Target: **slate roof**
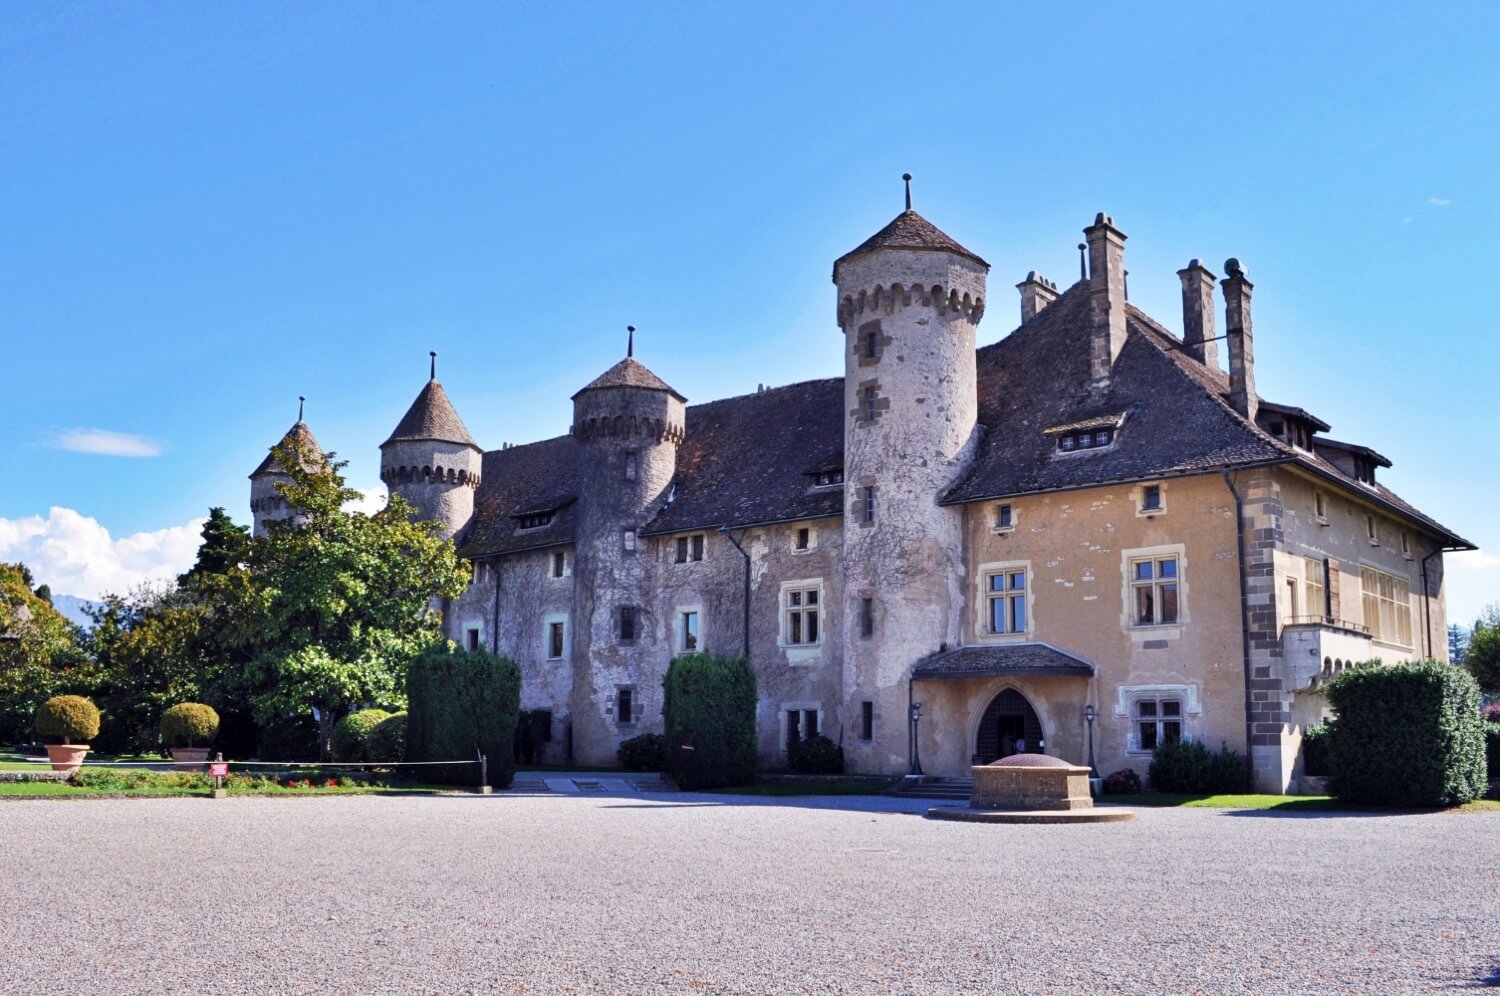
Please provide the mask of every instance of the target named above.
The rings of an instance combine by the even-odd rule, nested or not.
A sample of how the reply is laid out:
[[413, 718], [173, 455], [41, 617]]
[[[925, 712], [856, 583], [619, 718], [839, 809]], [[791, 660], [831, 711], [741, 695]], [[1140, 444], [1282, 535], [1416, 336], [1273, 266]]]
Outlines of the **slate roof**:
[[422, 389], [391, 435], [382, 446], [399, 441], [437, 441], [464, 444], [479, 450], [438, 380], [432, 378]]
[[[483, 453], [480, 483], [475, 499], [475, 512], [470, 525], [458, 542], [459, 555], [472, 559], [572, 543], [576, 524], [576, 468], [578, 443], [570, 436], [559, 436], [544, 441]], [[552, 521], [544, 527], [522, 530], [518, 516], [547, 510], [555, 511]]]
[[631, 357], [627, 357], [614, 365], [573, 395], [574, 399], [585, 392], [598, 389], [622, 387], [639, 388], [666, 392], [681, 401], [687, 401], [682, 395], [668, 385], [646, 367]]
[[[253, 479], [264, 474], [284, 474], [285, 470], [275, 458], [274, 452], [277, 447], [289, 443], [294, 444], [302, 452], [311, 452], [321, 459], [323, 452], [307, 425], [299, 420], [284, 435], [277, 445], [270, 448], [267, 455], [249, 476]], [[305, 468], [308, 462], [304, 461]]]
[[976, 254], [964, 247], [915, 211], [908, 209], [894, 218], [891, 222], [857, 247], [835, 260], [835, 270], [839, 263], [854, 256], [882, 248], [893, 248], [930, 251], [945, 251], [964, 256], [988, 268], [989, 264]]
[[1014, 675], [1093, 676], [1095, 669], [1091, 663], [1045, 643], [1030, 642], [993, 645], [968, 646], [939, 652], [925, 657], [914, 666], [912, 673], [913, 678], [957, 678]]

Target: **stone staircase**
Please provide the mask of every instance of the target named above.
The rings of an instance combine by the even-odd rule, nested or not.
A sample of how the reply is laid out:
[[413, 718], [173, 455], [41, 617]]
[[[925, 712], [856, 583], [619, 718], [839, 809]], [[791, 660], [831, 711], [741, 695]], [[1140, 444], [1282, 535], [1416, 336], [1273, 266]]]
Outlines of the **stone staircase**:
[[958, 800], [967, 801], [971, 796], [974, 785], [972, 778], [961, 779], [926, 776], [919, 780], [915, 779], [900, 779], [886, 794], [904, 798], [943, 800]]

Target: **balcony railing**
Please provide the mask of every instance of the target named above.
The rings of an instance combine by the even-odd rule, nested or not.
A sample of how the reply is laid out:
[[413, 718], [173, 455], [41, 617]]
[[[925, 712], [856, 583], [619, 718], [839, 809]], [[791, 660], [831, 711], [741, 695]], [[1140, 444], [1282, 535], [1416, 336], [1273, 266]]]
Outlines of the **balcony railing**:
[[1296, 626], [1317, 626], [1341, 630], [1368, 638], [1372, 635], [1370, 628], [1362, 624], [1346, 620], [1341, 620], [1325, 616], [1300, 616], [1289, 618], [1282, 624], [1287, 627]]

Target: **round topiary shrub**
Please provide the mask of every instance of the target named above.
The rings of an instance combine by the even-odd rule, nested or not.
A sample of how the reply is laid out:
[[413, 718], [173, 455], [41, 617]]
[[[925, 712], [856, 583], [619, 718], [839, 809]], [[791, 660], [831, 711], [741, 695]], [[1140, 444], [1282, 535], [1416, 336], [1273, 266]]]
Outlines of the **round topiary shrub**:
[[1139, 774], [1132, 769], [1124, 768], [1114, 772], [1103, 779], [1102, 789], [1105, 794], [1119, 795], [1140, 793], [1142, 788], [1142, 782]]
[[623, 741], [617, 749], [617, 757], [621, 765], [627, 769], [639, 771], [653, 771], [662, 769], [665, 740], [661, 734], [647, 733]]
[[788, 766], [792, 771], [805, 774], [842, 774], [844, 770], [844, 754], [842, 748], [821, 733], [789, 745], [787, 752]]
[[220, 724], [219, 714], [211, 707], [200, 703], [182, 703], [164, 710], [159, 723], [159, 734], [163, 745], [169, 747], [208, 747], [217, 734]]
[[375, 763], [386, 762], [399, 762], [405, 760], [406, 750], [407, 712], [398, 712], [387, 717], [371, 729], [366, 741], [366, 751], [368, 759]]
[[350, 714], [338, 721], [333, 730], [331, 741], [333, 760], [337, 762], [364, 762], [372, 760], [389, 760], [385, 758], [372, 758], [369, 751], [369, 738], [372, 731], [381, 723], [393, 715], [381, 709], [365, 709]]
[[38, 710], [35, 720], [35, 731], [48, 742], [60, 744], [87, 744], [98, 735], [100, 726], [100, 711], [89, 699], [75, 695], [59, 695], [46, 700]]

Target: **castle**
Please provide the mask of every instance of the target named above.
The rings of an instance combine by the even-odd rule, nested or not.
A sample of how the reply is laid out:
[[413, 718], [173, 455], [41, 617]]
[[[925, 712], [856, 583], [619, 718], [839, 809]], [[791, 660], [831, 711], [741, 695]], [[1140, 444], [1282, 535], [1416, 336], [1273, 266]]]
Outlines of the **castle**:
[[[672, 656], [691, 651], [748, 656], [758, 674], [761, 763], [778, 767], [789, 743], [820, 733], [842, 743], [851, 772], [966, 775], [969, 767], [1022, 749], [1143, 772], [1156, 744], [1182, 737], [1248, 752], [1256, 788], [1277, 793], [1297, 788], [1301, 732], [1325, 712], [1318, 684], [1351, 662], [1447, 656], [1442, 552], [1474, 547], [1376, 482], [1388, 460], [1371, 448], [1325, 437], [1330, 427], [1304, 408], [1262, 400], [1255, 389], [1250, 279], [1232, 259], [1222, 281], [1195, 258], [1182, 271], [1181, 337], [1128, 303], [1122, 231], [1103, 213], [1085, 231], [1086, 275], [1066, 290], [1032, 272], [1020, 284], [1020, 326], [980, 346], [990, 265], [912, 210], [908, 209], [833, 265], [837, 327], [845, 339], [843, 375], [695, 405], [629, 354], [575, 394], [571, 430], [549, 440], [486, 451], [472, 439], [434, 373], [381, 449], [381, 479], [449, 534], [474, 571], [467, 592], [442, 608], [445, 633], [459, 644], [515, 657], [523, 672], [522, 708], [551, 711], [548, 761], [610, 765], [621, 740], [661, 729], [662, 677]], [[286, 474], [269, 457], [251, 478], [255, 527], [289, 513], [274, 487]], [[301, 419], [286, 437], [317, 448]], [[1226, 328], [1216, 328], [1215, 288], [1222, 290]]]

